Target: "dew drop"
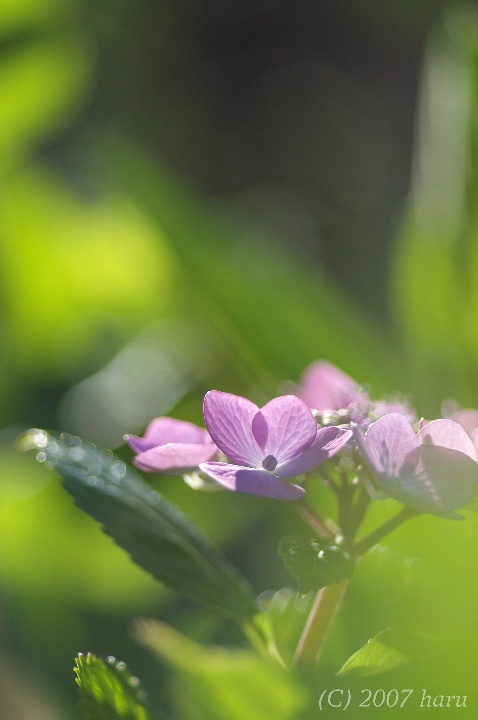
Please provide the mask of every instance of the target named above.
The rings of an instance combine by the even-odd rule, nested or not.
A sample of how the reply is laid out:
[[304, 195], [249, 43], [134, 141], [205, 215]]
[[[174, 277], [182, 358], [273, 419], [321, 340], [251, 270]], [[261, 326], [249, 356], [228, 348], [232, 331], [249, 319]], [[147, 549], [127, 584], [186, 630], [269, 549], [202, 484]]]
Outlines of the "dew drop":
[[46, 431], [38, 429], [31, 429], [28, 434], [30, 439], [34, 446], [39, 447], [37, 448], [42, 448], [46, 446], [48, 442], [48, 434]]
[[116, 662], [116, 658], [113, 656], [111, 655], [106, 657], [106, 663], [110, 665], [114, 665]]
[[43, 452], [38, 452], [36, 455], [36, 460], [39, 462], [45, 462], [46, 458], [46, 454]]
[[125, 664], [123, 661], [120, 661], [116, 663], [115, 667], [117, 671], [123, 672], [127, 670], [126, 662]]

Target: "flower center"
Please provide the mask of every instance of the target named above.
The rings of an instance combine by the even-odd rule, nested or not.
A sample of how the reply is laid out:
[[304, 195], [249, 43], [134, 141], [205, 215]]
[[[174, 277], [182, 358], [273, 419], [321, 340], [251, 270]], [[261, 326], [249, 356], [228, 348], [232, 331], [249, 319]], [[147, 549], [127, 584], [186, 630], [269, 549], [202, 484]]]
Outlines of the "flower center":
[[277, 466], [278, 463], [276, 458], [272, 455], [267, 455], [262, 462], [262, 466], [266, 471], [273, 472]]

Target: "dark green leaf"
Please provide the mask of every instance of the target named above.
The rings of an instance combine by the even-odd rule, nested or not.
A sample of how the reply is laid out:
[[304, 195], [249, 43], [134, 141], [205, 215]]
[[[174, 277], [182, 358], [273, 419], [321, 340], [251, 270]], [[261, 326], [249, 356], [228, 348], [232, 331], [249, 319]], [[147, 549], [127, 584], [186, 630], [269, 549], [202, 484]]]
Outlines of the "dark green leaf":
[[247, 583], [200, 531], [182, 512], [170, 504], [135, 473], [109, 451], [98, 451], [96, 447], [75, 437], [63, 434], [58, 439], [41, 430], [32, 430], [27, 435], [27, 442], [41, 451], [37, 455], [38, 460], [47, 460], [62, 477], [64, 486], [75, 499], [78, 505], [102, 524], [105, 531], [122, 547], [128, 551], [134, 561], [170, 588], [226, 613], [242, 617], [252, 616], [256, 610], [254, 597]]
[[124, 662], [117, 662], [114, 657], [108, 657], [105, 661], [89, 653], [85, 656], [80, 653], [76, 659], [75, 671], [80, 691], [80, 703], [85, 715], [85, 720], [148, 720], [149, 716], [144, 705], [145, 699], [145, 694], [138, 679], [130, 673]]
[[328, 540], [303, 536], [294, 535], [283, 537], [279, 544], [278, 553], [282, 558], [284, 565], [291, 573], [298, 583], [300, 592], [303, 595], [310, 591], [318, 589], [336, 583], [352, 575], [354, 568], [354, 560], [344, 549]]

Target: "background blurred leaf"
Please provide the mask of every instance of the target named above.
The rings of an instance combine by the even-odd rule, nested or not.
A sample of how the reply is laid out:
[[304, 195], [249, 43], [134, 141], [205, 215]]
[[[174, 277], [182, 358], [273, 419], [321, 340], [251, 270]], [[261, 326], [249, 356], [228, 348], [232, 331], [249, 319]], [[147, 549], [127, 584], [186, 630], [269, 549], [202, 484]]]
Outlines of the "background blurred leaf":
[[261, 594], [258, 599], [258, 604], [261, 611], [255, 618], [255, 624], [263, 635], [270, 655], [286, 667], [290, 667], [314, 597], [313, 593], [301, 598], [298, 593], [290, 588], [284, 588], [275, 592], [267, 591]]
[[3, 171], [25, 156], [37, 144], [66, 124], [78, 110], [90, 86], [92, 70], [91, 65], [91, 47], [84, 36], [77, 34], [54, 40], [37, 40], [29, 44], [15, 48], [4, 54], [0, 67], [0, 155]]
[[245, 619], [255, 613], [255, 599], [247, 583], [185, 515], [165, 500], [135, 473], [108, 451], [99, 451], [93, 446], [70, 437], [50, 438], [41, 431], [32, 431], [29, 436], [34, 444], [38, 442], [42, 459], [48, 460], [63, 479], [64, 486], [74, 497], [78, 505], [102, 524], [105, 530], [122, 547], [130, 553], [134, 561], [172, 589], [223, 612]]
[[[374, 327], [343, 294], [329, 277], [313, 269], [289, 248], [282, 247], [273, 236], [251, 237], [251, 228], [237, 223], [222, 207], [210, 208], [176, 185], [164, 168], [152, 164], [139, 149], [123, 141], [110, 144], [111, 167], [122, 186], [166, 234], [190, 282], [192, 292], [199, 298], [204, 310], [234, 348], [253, 377], [264, 383], [269, 377], [269, 387], [273, 392], [277, 377], [296, 378], [306, 365], [316, 358], [323, 356], [341, 363], [360, 382], [366, 379], [374, 383], [377, 392], [383, 390], [398, 371], [394, 355], [388, 351]], [[374, 357], [373, 370], [370, 365], [370, 357]]]
[[73, 0], [3, 0], [0, 4], [0, 36], [11, 34], [24, 29], [48, 22], [59, 15], [70, 12], [75, 8], [76, 4]]
[[175, 667], [179, 673], [176, 683], [176, 697], [181, 717], [190, 720], [257, 720], [272, 718], [276, 720], [294, 720], [306, 703], [307, 691], [290, 675], [278, 665], [268, 663], [253, 653], [242, 649], [228, 649], [215, 646], [200, 646], [163, 623], [151, 620], [141, 620], [136, 623], [136, 634], [139, 640]]
[[394, 271], [394, 293], [395, 305], [404, 334], [410, 361], [410, 386], [424, 411], [429, 414], [438, 412], [437, 400], [445, 395], [454, 395], [468, 405], [478, 404], [478, 337], [476, 330], [478, 323], [478, 20], [476, 7], [470, 5], [448, 9], [430, 37], [425, 61], [419, 104], [419, 116], [412, 189], [397, 249]]
[[8, 339], [10, 352], [5, 359], [15, 361], [14, 372], [42, 376], [59, 374], [70, 379], [79, 373], [84, 374], [89, 362], [91, 371], [97, 370], [92, 350], [102, 336], [113, 340], [113, 351], [127, 339], [131, 333], [171, 307], [176, 268], [163, 238], [134, 206], [121, 197], [81, 198], [52, 173], [39, 168], [31, 168], [11, 175], [4, 183], [4, 192], [0, 200], [0, 273], [5, 311], [4, 332]]
[[80, 703], [85, 714], [85, 720], [148, 720], [149, 716], [144, 705], [145, 695], [137, 678], [131, 675], [124, 662], [117, 662], [112, 656], [105, 661], [89, 653], [85, 656], [80, 653], [76, 659], [75, 671], [80, 692]]

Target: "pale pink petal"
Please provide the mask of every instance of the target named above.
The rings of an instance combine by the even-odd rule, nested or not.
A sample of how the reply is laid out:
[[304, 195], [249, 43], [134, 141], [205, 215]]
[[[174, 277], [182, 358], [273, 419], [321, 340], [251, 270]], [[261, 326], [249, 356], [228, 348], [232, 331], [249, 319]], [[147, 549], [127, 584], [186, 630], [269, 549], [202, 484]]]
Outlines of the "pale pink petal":
[[317, 423], [307, 405], [294, 395], [286, 395], [274, 399], [267, 404], [254, 416], [252, 424], [252, 432], [263, 453], [263, 456], [273, 456], [279, 463], [284, 462], [297, 455], [303, 450], [314, 442], [317, 432]]
[[384, 400], [379, 400], [381, 401], [374, 402], [371, 409], [374, 417], [377, 419], [387, 414], [396, 413], [403, 415], [410, 423], [415, 422], [417, 415], [415, 409], [404, 402], [397, 400], [388, 401]]
[[136, 456], [133, 461], [136, 466], [143, 470], [150, 472], [176, 474], [182, 474], [198, 467], [200, 463], [206, 462], [214, 457], [217, 453], [217, 449], [215, 445], [211, 444], [200, 444], [170, 443], [170, 444], [158, 446], [141, 453]]
[[376, 477], [384, 474], [384, 470], [383, 466], [377, 457], [370, 449], [367, 443], [364, 435], [360, 427], [356, 423], [352, 422], [350, 426], [352, 431], [353, 436], [359, 451], [363, 458], [366, 464]]
[[369, 427], [365, 439], [368, 450], [388, 478], [397, 478], [406, 476], [413, 472], [419, 460], [420, 452], [417, 437], [409, 422], [401, 414], [391, 413], [381, 418]]
[[366, 397], [364, 392], [358, 390], [358, 385], [352, 378], [332, 364], [324, 360], [320, 360], [310, 365], [302, 375], [298, 395], [309, 407], [320, 411], [345, 408], [350, 404]]
[[207, 431], [189, 422], [167, 417], [160, 417], [153, 420], [148, 426], [142, 438], [134, 435], [125, 435], [124, 439], [132, 448], [136, 452], [143, 452], [154, 447], [171, 443], [205, 444], [213, 442]]
[[305, 494], [305, 490], [301, 487], [284, 481], [263, 470], [252, 469], [226, 463], [209, 462], [200, 465], [200, 469], [219, 484], [231, 491], [263, 496], [285, 500], [297, 500]]
[[206, 394], [204, 402], [204, 416], [208, 430], [215, 443], [231, 460], [239, 465], [244, 465], [254, 467], [260, 467], [264, 456], [252, 433], [252, 422], [259, 409], [255, 404], [242, 397], [218, 391], [212, 390]]
[[466, 505], [475, 495], [478, 485], [478, 464], [461, 452], [446, 448], [423, 444], [420, 449], [420, 461], [413, 474], [399, 483], [401, 497], [395, 496], [403, 502], [419, 510], [437, 514], [447, 514]]
[[471, 437], [474, 432], [478, 429], [478, 411], [473, 409], [460, 409], [452, 414], [451, 419], [461, 425], [467, 433]]
[[332, 457], [345, 445], [352, 436], [351, 430], [332, 426], [320, 429], [317, 433], [316, 439], [312, 445], [303, 450], [300, 454], [277, 466], [274, 473], [280, 477], [286, 478], [295, 477], [310, 471], [328, 459]]
[[448, 419], [439, 419], [430, 422], [422, 427], [417, 436], [418, 441], [422, 446], [430, 444], [461, 452], [468, 456], [473, 460], [477, 461], [477, 454], [473, 442], [463, 427], [458, 423]]

